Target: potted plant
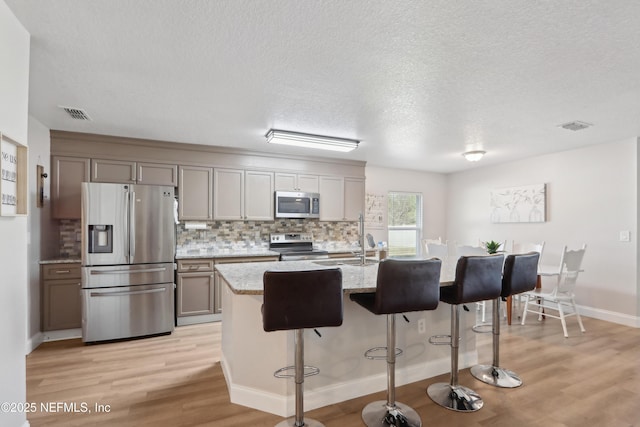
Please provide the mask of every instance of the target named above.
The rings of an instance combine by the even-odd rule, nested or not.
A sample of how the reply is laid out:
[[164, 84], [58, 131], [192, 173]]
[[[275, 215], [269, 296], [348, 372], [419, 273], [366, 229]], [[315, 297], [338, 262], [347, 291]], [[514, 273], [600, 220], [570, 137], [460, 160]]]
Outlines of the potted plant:
[[500, 248], [502, 244], [501, 242], [497, 242], [492, 240], [487, 242], [483, 242], [483, 245], [489, 254], [495, 254], [499, 252], [500, 252]]

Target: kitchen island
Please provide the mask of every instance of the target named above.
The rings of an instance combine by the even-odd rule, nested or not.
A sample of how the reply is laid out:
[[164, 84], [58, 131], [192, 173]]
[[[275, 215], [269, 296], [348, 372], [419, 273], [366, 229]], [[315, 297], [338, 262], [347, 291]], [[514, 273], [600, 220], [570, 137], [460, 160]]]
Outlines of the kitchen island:
[[[293, 331], [263, 332], [261, 312], [263, 286], [262, 279], [264, 271], [291, 271], [335, 268], [330, 265], [320, 265], [312, 261], [281, 261], [250, 264], [225, 264], [215, 266], [222, 280], [222, 366], [232, 402], [285, 417], [293, 415], [295, 406], [293, 381], [274, 378], [272, 373], [281, 367], [293, 365], [294, 353]], [[305, 409], [310, 410], [386, 389], [386, 364], [384, 360], [368, 360], [363, 356], [366, 349], [386, 345], [386, 316], [375, 316], [349, 299], [347, 294], [357, 292], [371, 292], [375, 290], [377, 274], [377, 263], [371, 263], [364, 266], [337, 264], [343, 273], [344, 305], [344, 320], [342, 326], [333, 328], [319, 328], [320, 336], [309, 330], [305, 330], [305, 364], [318, 367], [321, 374], [305, 379]], [[448, 334], [450, 330], [450, 305], [441, 303], [435, 311], [405, 313], [411, 323], [405, 323], [400, 315], [397, 320], [397, 346], [405, 351], [396, 361], [396, 382], [398, 386], [450, 372], [450, 346], [436, 346], [428, 344], [428, 336]], [[474, 312], [461, 316], [460, 368], [465, 368], [477, 363], [475, 338], [471, 328], [475, 321]], [[442, 285], [451, 284], [451, 268], [443, 266]], [[426, 323], [426, 333], [419, 333], [417, 322], [423, 318]]]

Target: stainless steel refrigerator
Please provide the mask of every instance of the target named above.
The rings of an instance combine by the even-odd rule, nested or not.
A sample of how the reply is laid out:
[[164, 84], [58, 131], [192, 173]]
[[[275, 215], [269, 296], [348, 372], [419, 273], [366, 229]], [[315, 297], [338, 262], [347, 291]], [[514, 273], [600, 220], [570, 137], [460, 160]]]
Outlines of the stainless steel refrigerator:
[[82, 342], [92, 342], [134, 337], [171, 332], [174, 328], [174, 265], [175, 247], [174, 188], [162, 186], [98, 183], [82, 183]]

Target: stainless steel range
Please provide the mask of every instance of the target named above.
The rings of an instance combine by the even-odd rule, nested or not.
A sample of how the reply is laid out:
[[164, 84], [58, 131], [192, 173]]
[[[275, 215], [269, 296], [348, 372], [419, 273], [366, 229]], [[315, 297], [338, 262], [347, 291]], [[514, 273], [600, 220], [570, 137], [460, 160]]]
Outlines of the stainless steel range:
[[327, 251], [313, 249], [313, 237], [311, 233], [275, 233], [270, 235], [270, 242], [269, 249], [280, 253], [280, 261], [322, 259], [329, 259]]

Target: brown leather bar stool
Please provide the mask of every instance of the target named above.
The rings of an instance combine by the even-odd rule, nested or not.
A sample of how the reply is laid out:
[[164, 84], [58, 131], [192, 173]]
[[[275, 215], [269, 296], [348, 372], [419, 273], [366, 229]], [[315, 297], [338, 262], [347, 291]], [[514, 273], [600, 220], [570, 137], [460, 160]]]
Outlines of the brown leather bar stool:
[[537, 276], [539, 253], [535, 252], [518, 255], [508, 255], [505, 261], [502, 282], [502, 288], [501, 295], [493, 301], [493, 324], [492, 328], [493, 336], [493, 365], [476, 365], [471, 368], [471, 374], [479, 380], [488, 384], [500, 387], [511, 388], [517, 387], [521, 385], [522, 381], [517, 374], [512, 371], [499, 367], [499, 351], [500, 319], [499, 310], [501, 298], [505, 298], [517, 294], [533, 290], [537, 282]]
[[[370, 427], [377, 426], [397, 426], [418, 427], [422, 425], [420, 418], [415, 410], [404, 404], [395, 401], [395, 366], [396, 356], [401, 354], [401, 350], [395, 348], [396, 337], [395, 314], [405, 312], [431, 310], [436, 309], [439, 301], [439, 288], [441, 264], [440, 259], [420, 260], [408, 260], [386, 259], [379, 263], [375, 293], [363, 293], [351, 294], [349, 298], [376, 315], [387, 314], [387, 347], [376, 347], [365, 352], [365, 357], [372, 359], [387, 359], [387, 400], [369, 403], [362, 411], [362, 417], [365, 424]], [[385, 350], [386, 356], [376, 356], [371, 354], [380, 350]]]
[[445, 344], [451, 346], [451, 374], [449, 383], [434, 383], [427, 388], [427, 393], [434, 402], [448, 409], [463, 412], [470, 412], [478, 410], [484, 405], [480, 396], [472, 389], [459, 385], [458, 379], [459, 331], [460, 304], [470, 303], [498, 298], [501, 291], [501, 281], [504, 256], [500, 254], [487, 256], [463, 256], [458, 259], [454, 283], [452, 286], [445, 286], [441, 288], [440, 301], [451, 304], [451, 332], [450, 339], [446, 342], [439, 342], [432, 338], [442, 338], [443, 336], [432, 337], [429, 341], [433, 344]]
[[[304, 419], [303, 396], [304, 377], [320, 373], [318, 368], [304, 365], [304, 346], [303, 333], [305, 328], [340, 326], [343, 320], [343, 303], [342, 274], [340, 269], [333, 269], [298, 271], [266, 271], [263, 276], [264, 292], [264, 301], [262, 306], [263, 322], [263, 329], [267, 332], [282, 330], [295, 330], [294, 340], [295, 344], [295, 361], [293, 366], [280, 369], [273, 374], [277, 377], [294, 377], [296, 386], [295, 393], [295, 416], [278, 423], [276, 427], [294, 426], [299, 427], [323, 427], [322, 423], [312, 419]], [[292, 370], [296, 373], [292, 375], [285, 372]]]

